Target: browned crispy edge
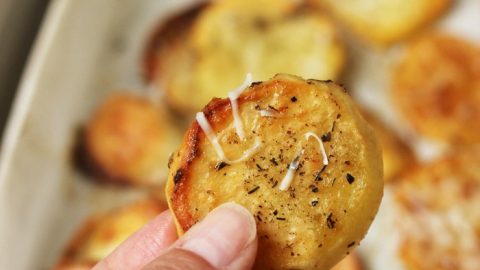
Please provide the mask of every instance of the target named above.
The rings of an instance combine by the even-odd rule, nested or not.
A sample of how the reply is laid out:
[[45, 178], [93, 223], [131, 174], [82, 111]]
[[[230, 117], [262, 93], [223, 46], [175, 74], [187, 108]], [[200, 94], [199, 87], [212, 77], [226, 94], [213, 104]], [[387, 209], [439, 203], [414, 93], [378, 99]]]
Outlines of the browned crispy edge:
[[[175, 154], [179, 159], [173, 167], [177, 169], [174, 172], [170, 171], [167, 182], [167, 189], [166, 189], [168, 201], [170, 208], [176, 217], [178, 229], [184, 232], [193, 226], [197, 221], [193, 217], [189, 210], [188, 203], [188, 196], [190, 187], [189, 183], [191, 178], [190, 171], [190, 167], [195, 159], [200, 156], [199, 147], [200, 141], [205, 135], [196, 120], [188, 130], [183, 140], [182, 146]], [[224, 122], [225, 118], [230, 117], [231, 106], [228, 99], [213, 98], [202, 111], [209, 122], [214, 129], [220, 127], [221, 123]], [[237, 100], [240, 107], [243, 103], [261, 98], [264, 94], [263, 88], [275, 87], [280, 79], [287, 89], [304, 82], [293, 76], [290, 78], [296, 78], [296, 80], [287, 80], [274, 78], [267, 82], [254, 82]], [[320, 83], [334, 83], [330, 80], [323, 81], [310, 79], [305, 82], [309, 84]], [[173, 187], [171, 182], [173, 179]]]

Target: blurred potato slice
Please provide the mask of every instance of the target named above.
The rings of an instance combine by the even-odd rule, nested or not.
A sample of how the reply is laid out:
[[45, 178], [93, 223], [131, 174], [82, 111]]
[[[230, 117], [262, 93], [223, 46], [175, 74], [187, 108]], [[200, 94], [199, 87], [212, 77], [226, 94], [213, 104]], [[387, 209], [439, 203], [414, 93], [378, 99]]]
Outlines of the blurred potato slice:
[[393, 75], [393, 90], [394, 101], [403, 115], [420, 134], [443, 142], [454, 144], [465, 144], [480, 143], [480, 48], [461, 39], [438, 33], [433, 33], [411, 41], [403, 57], [396, 68]]
[[[193, 123], [187, 132], [180, 149], [173, 155], [166, 188], [167, 200], [175, 216], [179, 233], [185, 232], [220, 204], [232, 201], [244, 205], [255, 217], [258, 229], [259, 251], [254, 269], [328, 269], [354, 248], [364, 236], [377, 211], [383, 192], [382, 158], [374, 133], [360, 114], [345, 90], [332, 82], [305, 80], [291, 75], [278, 75], [268, 81], [253, 83], [238, 99], [240, 117], [244, 125], [245, 141], [239, 138], [233, 123], [230, 101], [226, 99], [213, 99], [203, 110], [207, 120], [216, 134], [226, 156], [233, 160], [240, 157], [258, 141], [262, 143], [241, 162], [233, 163], [221, 159], [197, 122]], [[298, 169], [293, 172], [292, 182], [284, 191], [280, 190], [289, 165], [295, 158], [299, 161]], [[319, 143], [313, 138], [305, 139], [306, 132], [313, 132], [322, 138], [329, 164], [325, 166]]]
[[160, 53], [156, 57], [159, 69], [155, 73], [156, 84], [166, 91], [166, 98], [175, 109], [187, 114], [197, 111], [213, 97], [223, 96], [240, 83], [247, 72], [251, 72], [256, 80], [265, 80], [278, 73], [289, 73], [316, 79], [337, 79], [345, 63], [345, 51], [336, 28], [328, 18], [320, 14], [311, 12], [301, 6], [298, 1], [248, 0], [226, 0], [214, 2], [203, 8], [190, 27], [183, 27], [179, 32], [182, 41], [174, 46], [164, 46], [158, 49]]
[[139, 229], [150, 220], [167, 208], [166, 205], [158, 200], [152, 198], [138, 201], [113, 210], [103, 215], [91, 216], [80, 229], [77, 233], [67, 249], [56, 269], [81, 269], [92, 266], [112, 252], [112, 251], [132, 234]]
[[348, 0], [312, 0], [325, 7], [339, 20], [360, 37], [378, 46], [385, 46], [402, 39], [429, 23], [441, 15], [451, 4], [452, 0]]
[[179, 139], [176, 127], [171, 123], [165, 112], [146, 99], [130, 94], [118, 93], [109, 97], [99, 107], [87, 124], [84, 133], [84, 150], [87, 160], [94, 172], [102, 176], [105, 180], [120, 183], [126, 183], [134, 185], [158, 185], [164, 183], [167, 172], [168, 155], [174, 150]]
[[370, 112], [362, 108], [362, 114], [369, 124], [372, 126], [376, 133], [382, 147], [383, 162], [384, 170], [384, 178], [386, 183], [390, 183], [398, 179], [400, 175], [407, 171], [416, 164], [416, 159], [410, 147], [397, 136], [394, 131], [389, 128], [371, 112]]
[[348, 255], [333, 267], [331, 270], [362, 270], [363, 268], [361, 265], [360, 259], [359, 258], [357, 254], [353, 253], [349, 255]]
[[412, 171], [398, 185], [395, 192], [400, 211], [398, 218], [402, 231], [401, 257], [409, 270], [427, 270], [431, 269], [446, 270], [463, 270], [478, 269], [480, 264], [480, 149], [478, 146], [467, 149], [457, 149], [448, 156]]

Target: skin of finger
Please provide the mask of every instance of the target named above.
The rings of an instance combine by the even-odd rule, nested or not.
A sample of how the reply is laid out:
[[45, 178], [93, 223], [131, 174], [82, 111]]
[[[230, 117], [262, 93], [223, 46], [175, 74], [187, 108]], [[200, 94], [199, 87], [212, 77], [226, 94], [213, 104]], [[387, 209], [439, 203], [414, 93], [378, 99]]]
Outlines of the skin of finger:
[[97, 264], [92, 270], [104, 270], [108, 269], [123, 270], [141, 269], [164, 252], [166, 248], [173, 244], [177, 238], [176, 230], [172, 215], [167, 209], [126, 240], [109, 255]]
[[215, 209], [203, 220], [194, 226], [180, 239], [174, 245], [174, 247], [189, 250], [204, 258], [215, 267], [223, 267], [230, 264], [256, 237], [256, 227], [255, 222], [250, 212], [241, 206], [233, 203], [227, 203]]
[[258, 238], [254, 238], [256, 239], [246, 247], [245, 248], [234, 261], [233, 261], [224, 269], [231, 270], [243, 270], [252, 269], [256, 257], [258, 246]]
[[216, 270], [208, 262], [199, 256], [194, 253], [189, 251], [176, 248], [172, 248], [167, 251], [162, 255], [153, 261], [143, 268], [143, 270], [195, 270], [199, 269], [206, 270]]

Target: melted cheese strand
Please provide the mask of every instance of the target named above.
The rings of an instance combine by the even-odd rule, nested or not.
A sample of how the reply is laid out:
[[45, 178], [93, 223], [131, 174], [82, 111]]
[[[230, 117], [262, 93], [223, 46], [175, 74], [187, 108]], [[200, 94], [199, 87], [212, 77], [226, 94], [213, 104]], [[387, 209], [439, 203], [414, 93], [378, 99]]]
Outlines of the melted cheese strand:
[[308, 132], [304, 134], [307, 140], [311, 137], [314, 137], [317, 141], [319, 143], [324, 165], [328, 165], [328, 160], [327, 156], [322, 140], [313, 132]]
[[262, 143], [259, 137], [256, 137], [254, 145], [250, 148], [244, 151], [242, 156], [239, 158], [235, 160], [225, 160], [229, 163], [232, 164], [241, 162], [247, 159], [257, 152], [259, 150]]
[[293, 160], [289, 165], [287, 173], [280, 183], [279, 188], [282, 192], [283, 191], [287, 190], [290, 186], [294, 176], [295, 171], [297, 170], [300, 163], [300, 159], [304, 152], [304, 150], [303, 148], [300, 152]]
[[[299, 161], [305, 150], [303, 148], [298, 155], [295, 158], [289, 165], [288, 170], [286, 174], [280, 184], [279, 187], [280, 190], [283, 191], [287, 190], [290, 186], [292, 181], [293, 181], [295, 171], [297, 170], [299, 165]], [[312, 132], [308, 132], [304, 134], [307, 140], [307, 142], [310, 137], [314, 137], [317, 141], [319, 143], [324, 165], [328, 165], [328, 159], [323, 143], [316, 133]]]
[[202, 129], [213, 146], [217, 154], [221, 161], [224, 161], [230, 164], [238, 163], [243, 161], [247, 159], [257, 152], [262, 144], [260, 138], [256, 137], [254, 145], [248, 149], [244, 151], [241, 157], [237, 159], [233, 160], [228, 159], [225, 154], [222, 147], [219, 143], [218, 138], [210, 125], [203, 112], [198, 112], [196, 115], [196, 119], [201, 128]]
[[203, 112], [198, 112], [196, 115], [196, 119], [198, 123], [202, 129], [213, 146], [217, 154], [222, 161], [226, 161], [226, 157], [224, 152], [218, 141], [218, 139], [216, 135], [213, 131], [210, 125]]
[[237, 99], [245, 89], [249, 86], [250, 86], [253, 81], [251, 73], [247, 73], [244, 82], [240, 86], [228, 93], [228, 97], [229, 97], [232, 109], [232, 114], [234, 119], [234, 123], [236, 130], [236, 132], [240, 139], [243, 140], [245, 139], [245, 134], [243, 128], [243, 124], [240, 117], [238, 107]]
[[272, 110], [266, 109], [262, 110], [260, 110], [260, 116], [265, 117], [274, 117], [274, 118], [278, 116], [278, 112]]

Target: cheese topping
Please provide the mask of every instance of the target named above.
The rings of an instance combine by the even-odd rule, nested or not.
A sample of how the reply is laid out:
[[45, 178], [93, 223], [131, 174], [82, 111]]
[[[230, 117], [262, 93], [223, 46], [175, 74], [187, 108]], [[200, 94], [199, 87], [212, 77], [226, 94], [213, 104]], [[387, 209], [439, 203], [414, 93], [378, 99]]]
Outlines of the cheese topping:
[[328, 165], [328, 158], [322, 141], [318, 136], [318, 135], [313, 132], [307, 132], [305, 135], [305, 136], [307, 140], [311, 137], [314, 137], [317, 141], [320, 147], [321, 152], [323, 160], [323, 164], [326, 165]]
[[[295, 171], [298, 169], [300, 159], [304, 153], [304, 149], [303, 148], [300, 152], [289, 165], [288, 170], [285, 176], [281, 182], [279, 186], [279, 190], [283, 191], [287, 190], [290, 186], [292, 181], [293, 181]], [[324, 147], [322, 141], [318, 136], [318, 135], [313, 132], [309, 132], [305, 133], [305, 135], [307, 142], [310, 137], [314, 137], [317, 141], [319, 143], [324, 165], [328, 165], [328, 158]]]
[[270, 109], [265, 109], [258, 111], [260, 112], [260, 116], [265, 117], [276, 117], [278, 116], [278, 112]]
[[213, 146], [218, 156], [222, 161], [226, 161], [226, 157], [224, 152], [218, 141], [218, 139], [216, 135], [213, 131], [210, 125], [203, 112], [198, 112], [196, 115], [196, 119], [198, 123], [202, 129]]
[[245, 139], [245, 134], [243, 128], [243, 124], [239, 114], [237, 99], [246, 88], [251, 85], [253, 81], [251, 73], [247, 73], [244, 82], [240, 86], [228, 93], [228, 96], [230, 100], [232, 109], [232, 114], [234, 119], [234, 123], [236, 130], [236, 132], [240, 139], [243, 140]]
[[260, 138], [256, 137], [254, 145], [248, 149], [244, 151], [241, 157], [237, 159], [233, 160], [228, 159], [225, 154], [219, 142], [217, 137], [205, 116], [203, 112], [198, 112], [196, 115], [196, 119], [201, 128], [202, 129], [213, 146], [220, 160], [230, 164], [238, 163], [243, 161], [247, 159], [256, 153], [259, 149], [261, 145], [261, 141]]
[[304, 150], [303, 148], [300, 152], [289, 165], [287, 173], [280, 183], [279, 188], [282, 192], [283, 191], [287, 190], [290, 186], [294, 176], [295, 171], [297, 170], [300, 163], [300, 159], [304, 152]]

